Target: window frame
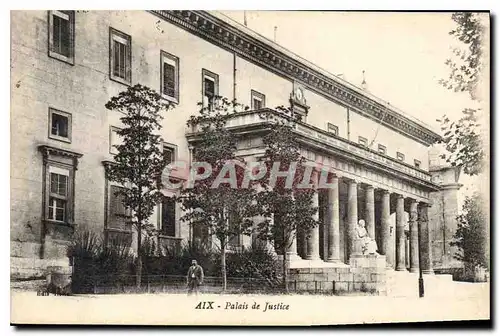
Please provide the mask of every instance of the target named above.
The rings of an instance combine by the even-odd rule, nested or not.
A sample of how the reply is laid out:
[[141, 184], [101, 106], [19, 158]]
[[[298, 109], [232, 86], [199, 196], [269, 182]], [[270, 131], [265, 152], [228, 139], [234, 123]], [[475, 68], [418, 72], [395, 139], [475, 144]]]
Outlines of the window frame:
[[368, 143], [368, 142], [367, 138], [360, 136], [358, 136], [358, 143], [360, 146], [367, 147]]
[[109, 144], [109, 153], [113, 155], [119, 154], [118, 153], [118, 149], [112, 146], [114, 145], [114, 144], [112, 140], [113, 138], [113, 133], [115, 133], [118, 138], [119, 136], [116, 132], [117, 130], [121, 130], [121, 128], [116, 126], [111, 125], [109, 128], [109, 140], [108, 138]]
[[[127, 34], [111, 27], [109, 29], [109, 75], [111, 80], [115, 81], [128, 86], [132, 84], [132, 40], [131, 36]], [[114, 56], [114, 41], [124, 44], [119, 40], [125, 40], [128, 44], [128, 51], [126, 57], [126, 62], [128, 62], [128, 69], [125, 65], [125, 78], [114, 75], [114, 71], [113, 71], [115, 63]]]
[[[167, 237], [176, 238], [178, 234], [179, 229], [177, 224], [178, 220], [178, 204], [173, 199], [173, 195], [171, 196], [167, 195], [163, 195], [161, 200], [158, 205], [158, 209], [159, 219], [158, 224], [159, 228], [159, 235], [162, 237]], [[172, 228], [173, 226], [173, 235], [168, 235], [166, 231], [165, 229], [164, 231], [163, 218], [163, 213], [164, 209], [163, 205], [164, 201], [165, 198], [169, 198], [173, 203], [174, 212], [173, 219]]]
[[[327, 132], [330, 134], [334, 134], [332, 135], [338, 136], [339, 134], [339, 130], [338, 126], [332, 123], [328, 122], [327, 125]], [[334, 132], [333, 132], [329, 129], [333, 128], [336, 131]]]
[[[74, 65], [75, 53], [75, 10], [49, 10], [48, 13], [48, 56], [71, 65]], [[69, 56], [65, 56], [54, 50], [53, 31], [53, 26], [54, 22], [53, 17], [55, 15], [65, 19], [64, 16], [68, 16], [69, 26]]]
[[106, 227], [107, 230], [115, 231], [128, 232], [132, 232], [132, 225], [125, 223], [121, 226], [113, 226], [113, 217], [120, 215], [124, 215], [124, 220], [131, 217], [132, 213], [131, 209], [126, 207], [122, 204], [125, 210], [124, 214], [112, 213], [112, 207], [113, 197], [118, 197], [114, 194], [117, 190], [113, 191], [113, 188], [120, 189], [128, 189], [122, 185], [117, 184], [107, 180], [109, 192], [108, 190], [107, 210]]
[[[205, 106], [205, 78], [208, 78], [213, 80], [214, 84], [214, 96], [218, 96], [219, 94], [219, 75], [215, 73], [203, 68], [202, 71], [202, 90], [202, 100], [204, 108]], [[210, 107], [210, 101], [209, 103], [208, 101], [209, 105]]]
[[405, 162], [405, 155], [403, 153], [399, 152], [397, 152], [396, 155], [396, 159], [401, 162]]
[[[82, 154], [44, 144], [38, 146], [38, 150], [43, 154], [43, 168], [42, 217], [44, 222], [49, 224], [51, 223], [59, 225], [68, 226], [74, 225], [75, 191], [75, 177], [79, 159], [84, 155]], [[57, 171], [61, 172], [64, 171], [68, 173], [66, 199], [65, 216], [64, 221], [60, 221], [49, 218], [49, 209], [51, 190], [51, 172], [57, 173]], [[58, 231], [58, 229], [53, 226], [51, 227]]]
[[[162, 97], [167, 100], [178, 104], [179, 102], [180, 83], [179, 82], [180, 78], [179, 71], [180, 62], [179, 57], [162, 50], [160, 52], [160, 92]], [[175, 70], [174, 77], [175, 75], [174, 92], [174, 96], [170, 96], [164, 93], [164, 63], [171, 64], [171, 63], [165, 61], [169, 61], [174, 63]]]
[[261, 104], [261, 107], [258, 109], [264, 109], [266, 106], [266, 99], [265, 95], [260, 92], [257, 91], [252, 89], [251, 92], [251, 102], [250, 100], [251, 106], [251, 110], [257, 110], [255, 107], [254, 103], [254, 99], [259, 100], [260, 100]]
[[[48, 117], [48, 138], [54, 140], [70, 143], [72, 142], [72, 117], [71, 113], [50, 107], [49, 106]], [[68, 123], [67, 128], [68, 136], [66, 137], [61, 136], [52, 134], [52, 125], [53, 117], [54, 113], [67, 118], [68, 119]]]
[[[48, 174], [47, 178], [48, 188], [48, 198], [47, 196], [48, 201], [46, 205], [46, 219], [53, 222], [66, 223], [68, 218], [68, 204], [70, 200], [69, 193], [70, 189], [69, 185], [70, 181], [70, 169], [65, 167], [65, 169], [58, 165], [52, 164], [48, 166]], [[62, 195], [56, 192], [52, 192], [52, 174], [66, 177], [65, 194], [66, 195]], [[63, 219], [58, 221], [57, 216], [55, 202], [53, 203], [52, 200], [56, 201], [59, 200], [64, 202], [63, 209]], [[53, 204], [54, 204], [53, 216], [50, 218], [50, 210]]]
[[172, 162], [170, 163], [173, 163], [177, 161], [177, 145], [172, 144], [167, 142], [163, 142], [162, 145], [162, 150], [163, 154], [166, 148], [167, 149], [171, 150], [172, 154]]
[[387, 147], [385, 145], [379, 144], [378, 143], [378, 147], [377, 149], [378, 153], [383, 155], [387, 155]]

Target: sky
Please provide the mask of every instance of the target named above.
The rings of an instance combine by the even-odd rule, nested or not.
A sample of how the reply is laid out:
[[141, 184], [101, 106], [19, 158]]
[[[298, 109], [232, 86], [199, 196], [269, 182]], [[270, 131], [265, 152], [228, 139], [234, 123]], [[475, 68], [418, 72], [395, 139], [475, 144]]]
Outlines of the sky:
[[[444, 62], [451, 54], [451, 46], [458, 43], [447, 33], [454, 27], [450, 13], [392, 13], [296, 11], [247, 11], [247, 27], [272, 40], [274, 39], [274, 27], [277, 27], [276, 42], [282, 46], [334, 74], [344, 74], [342, 78], [360, 87], [363, 77], [362, 73], [364, 69], [369, 91], [379, 97], [439, 130], [439, 124], [435, 119], [445, 114], [452, 116], [459, 116], [461, 111], [469, 102], [468, 96], [449, 91], [438, 84], [438, 80], [447, 76], [449, 72]], [[244, 17], [243, 11], [223, 11], [222, 13], [234, 20], [243, 23]]]
[[[348, 12], [304, 11], [246, 11], [247, 27], [269, 39], [274, 41], [274, 27], [277, 26], [275, 42], [322, 68], [336, 75], [341, 74], [343, 79], [361, 87], [364, 69], [368, 91], [431, 126], [436, 131], [440, 132], [440, 124], [436, 120], [445, 114], [452, 119], [459, 119], [463, 108], [472, 106], [468, 94], [449, 91], [437, 82], [448, 77], [449, 69], [444, 61], [452, 55], [452, 48], [462, 45], [449, 33], [455, 26], [450, 13], [443, 12], [427, 13]], [[462, 204], [464, 197], [477, 190], [478, 179], [462, 175], [460, 182], [464, 184], [459, 196], [459, 204]], [[222, 11], [221, 13], [242, 24], [244, 23], [244, 11]]]

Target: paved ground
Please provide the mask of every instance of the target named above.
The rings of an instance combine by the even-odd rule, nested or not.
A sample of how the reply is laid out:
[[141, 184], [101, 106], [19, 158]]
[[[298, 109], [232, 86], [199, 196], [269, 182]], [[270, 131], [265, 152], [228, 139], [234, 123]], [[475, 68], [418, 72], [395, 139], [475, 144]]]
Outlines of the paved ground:
[[[184, 294], [146, 294], [86, 295], [66, 297], [52, 296], [37, 296], [35, 292], [12, 288], [11, 293], [11, 323], [70, 323], [184, 325], [199, 324], [254, 324], [263, 325], [290, 324], [294, 325], [303, 324], [311, 325], [389, 322], [400, 322], [490, 319], [489, 283], [475, 284], [471, 283], [449, 282], [442, 291], [437, 287], [430, 289], [423, 299], [416, 296], [402, 297], [294, 295], [283, 296], [202, 294], [198, 296], [188, 297]], [[214, 304], [205, 304], [205, 309], [195, 309], [210, 301]]]

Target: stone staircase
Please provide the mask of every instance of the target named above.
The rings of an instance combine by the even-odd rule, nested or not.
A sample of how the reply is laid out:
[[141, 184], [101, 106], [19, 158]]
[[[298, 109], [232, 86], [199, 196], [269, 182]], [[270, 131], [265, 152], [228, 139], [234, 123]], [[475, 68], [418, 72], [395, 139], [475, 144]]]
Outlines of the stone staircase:
[[[398, 271], [387, 269], [387, 296], [394, 297], [418, 297], [419, 295], [418, 279], [419, 277], [418, 273], [411, 273], [407, 271]], [[453, 284], [454, 284], [451, 274], [441, 274], [437, 275], [433, 274], [423, 274], [424, 290], [424, 296], [433, 296], [431, 297], [448, 296], [453, 295], [454, 288]]]

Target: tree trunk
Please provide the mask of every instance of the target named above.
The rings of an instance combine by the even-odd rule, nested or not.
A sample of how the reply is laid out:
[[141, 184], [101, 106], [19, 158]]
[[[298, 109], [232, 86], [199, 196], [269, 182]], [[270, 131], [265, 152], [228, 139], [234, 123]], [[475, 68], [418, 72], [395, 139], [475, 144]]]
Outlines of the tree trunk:
[[227, 288], [227, 284], [226, 265], [226, 251], [225, 244], [223, 244], [223, 246], [221, 248], [221, 266], [222, 276], [223, 288], [223, 292], [225, 292]]
[[137, 257], [136, 277], [136, 284], [137, 288], [141, 288], [142, 272], [142, 247], [141, 249], [142, 237], [141, 226], [139, 222], [138, 226], [137, 247], [138, 259]]

